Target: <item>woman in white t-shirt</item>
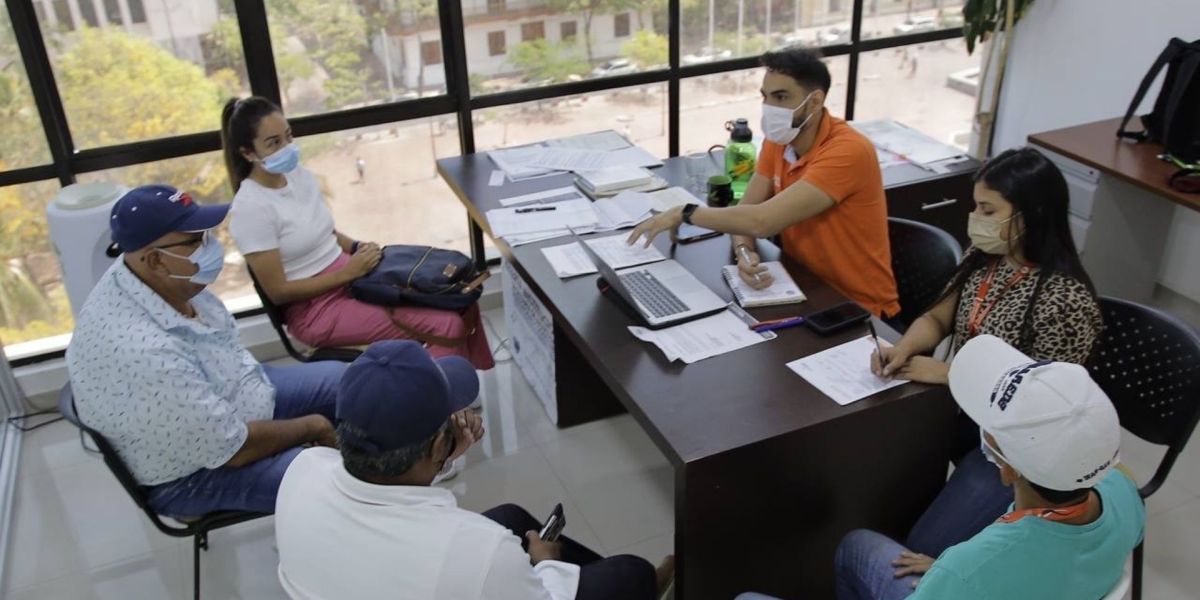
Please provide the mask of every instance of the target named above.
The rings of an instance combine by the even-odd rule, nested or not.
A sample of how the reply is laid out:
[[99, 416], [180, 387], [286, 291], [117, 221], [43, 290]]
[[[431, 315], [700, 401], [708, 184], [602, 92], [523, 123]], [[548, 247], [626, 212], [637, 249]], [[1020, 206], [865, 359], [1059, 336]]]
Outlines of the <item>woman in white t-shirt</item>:
[[415, 307], [390, 308], [356, 301], [348, 292], [347, 284], [371, 271], [381, 259], [381, 249], [376, 243], [356, 242], [336, 229], [316, 176], [299, 165], [299, 151], [281, 108], [265, 98], [230, 99], [222, 113], [222, 136], [226, 165], [235, 195], [230, 214], [230, 233], [270, 301], [283, 308], [290, 335], [311, 346], [337, 346], [360, 345], [384, 339], [414, 339], [426, 343], [431, 356], [462, 355], [480, 369], [490, 369], [494, 363], [476, 304], [463, 314], [452, 311]]

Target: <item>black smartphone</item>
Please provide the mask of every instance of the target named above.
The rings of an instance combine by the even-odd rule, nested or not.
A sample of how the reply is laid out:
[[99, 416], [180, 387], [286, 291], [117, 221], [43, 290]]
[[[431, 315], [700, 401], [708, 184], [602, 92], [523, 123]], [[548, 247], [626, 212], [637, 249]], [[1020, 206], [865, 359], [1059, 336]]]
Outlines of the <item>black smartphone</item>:
[[720, 232], [685, 223], [680, 227], [676, 242], [684, 245], [718, 237], [724, 234]]
[[822, 335], [828, 335], [856, 324], [871, 317], [870, 313], [854, 302], [847, 302], [835, 307], [814, 313], [806, 317], [806, 324], [813, 330]]
[[565, 525], [565, 518], [561, 503], [558, 503], [543, 525], [539, 533], [539, 538], [544, 541], [549, 542], [557, 541]]

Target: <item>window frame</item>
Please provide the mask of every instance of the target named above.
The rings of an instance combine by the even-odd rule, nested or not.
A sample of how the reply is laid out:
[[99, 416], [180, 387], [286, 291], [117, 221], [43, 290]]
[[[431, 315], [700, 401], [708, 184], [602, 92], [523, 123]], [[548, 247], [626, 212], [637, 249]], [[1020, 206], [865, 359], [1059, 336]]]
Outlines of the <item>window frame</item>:
[[[667, 83], [668, 155], [679, 156], [680, 126], [680, 81], [695, 77], [743, 70], [758, 67], [758, 57], [742, 57], [685, 66], [680, 63], [680, 0], [667, 0], [668, 66], [664, 69], [478, 95], [471, 95], [462, 2], [439, 2], [441, 65], [445, 69], [446, 93], [296, 117], [290, 120], [297, 137], [454, 114], [462, 153], [475, 153], [473, 113], [484, 109], [654, 83]], [[34, 4], [42, 0], [5, 0], [20, 55], [49, 147], [51, 163], [0, 171], [0, 187], [56, 178], [62, 186], [73, 184], [79, 174], [210, 152], [222, 148], [217, 130], [109, 146], [76, 150], [54, 76]], [[271, 46], [265, 0], [239, 0], [234, 3], [251, 92], [279, 102], [282, 96]], [[850, 42], [819, 48], [826, 57], [849, 55], [845, 118], [853, 119], [858, 76], [858, 62], [860, 53], [960, 38], [961, 29], [946, 29], [865, 40], [861, 36], [865, 0], [853, 0]], [[487, 264], [482, 229], [468, 221], [472, 254], [479, 265]], [[128, 0], [130, 25], [147, 22], [143, 0]], [[14, 366], [60, 357], [61, 351], [13, 361]], [[262, 313], [261, 308], [237, 313], [238, 318]], [[47, 13], [55, 12], [55, 0], [40, 8]], [[541, 21], [541, 36], [544, 40], [546, 19]], [[73, 20], [61, 24], [75, 30]]]

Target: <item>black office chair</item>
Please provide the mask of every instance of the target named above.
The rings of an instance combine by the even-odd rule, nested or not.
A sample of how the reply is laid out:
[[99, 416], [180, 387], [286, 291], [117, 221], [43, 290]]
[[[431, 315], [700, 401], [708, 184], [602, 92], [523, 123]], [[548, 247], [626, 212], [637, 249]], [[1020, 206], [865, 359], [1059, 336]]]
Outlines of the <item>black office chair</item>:
[[194, 599], [200, 600], [200, 552], [208, 550], [208, 532], [263, 517], [270, 514], [245, 511], [218, 511], [203, 515], [180, 526], [169, 525], [149, 506], [147, 489], [139, 484], [114, 448], [101, 434], [89, 428], [81, 422], [76, 411], [69, 382], [60, 393], [59, 408], [64, 419], [78, 427], [91, 438], [109, 469], [127, 493], [155, 526], [158, 530], [171, 537], [193, 537]]
[[247, 264], [247, 270], [264, 309], [273, 327], [276, 331], [287, 353], [294, 359], [300, 362], [307, 362], [329, 360], [335, 360], [345, 362], [352, 362], [361, 354], [363, 350], [352, 348], [315, 348], [305, 353], [296, 348], [285, 329], [286, 323], [282, 309], [273, 303], [262, 288], [252, 269]]
[[[1100, 297], [1105, 327], [1088, 367], [1092, 376], [1113, 402], [1124, 429], [1150, 443], [1167, 446], [1167, 450], [1151, 480], [1139, 490], [1142, 499], [1149, 497], [1162, 485], [1200, 420], [1200, 333], [1174, 316], [1150, 307], [1115, 298]], [[1144, 540], [1133, 552], [1133, 599], [1141, 599]]]
[[892, 326], [902, 333], [935, 302], [953, 275], [962, 258], [962, 250], [958, 241], [948, 233], [932, 225], [904, 219], [888, 217], [888, 228], [892, 258], [892, 267], [898, 290], [901, 312], [888, 321]]

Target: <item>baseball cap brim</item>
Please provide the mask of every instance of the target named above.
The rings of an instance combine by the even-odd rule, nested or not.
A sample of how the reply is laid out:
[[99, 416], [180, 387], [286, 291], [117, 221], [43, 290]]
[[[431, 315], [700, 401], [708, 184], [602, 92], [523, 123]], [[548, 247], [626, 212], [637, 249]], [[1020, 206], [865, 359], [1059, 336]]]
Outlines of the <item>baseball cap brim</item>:
[[176, 226], [174, 231], [185, 232], [194, 232], [205, 231], [216, 227], [222, 223], [226, 216], [231, 206], [230, 204], [219, 204], [215, 205], [203, 205]]
[[445, 375], [449, 385], [450, 393], [450, 403], [452, 412], [457, 412], [466, 408], [473, 403], [479, 394], [479, 380], [473, 365], [464, 358], [457, 356], [447, 356], [435, 361]]
[[990, 417], [994, 412], [987, 410], [995, 389], [1002, 376], [1013, 368], [1033, 362], [1031, 358], [994, 336], [980, 335], [967, 342], [952, 359], [948, 380], [952, 396], [965, 413], [984, 430], [991, 430]]

